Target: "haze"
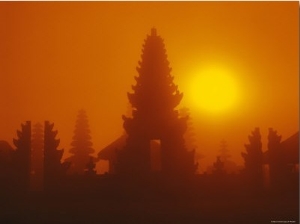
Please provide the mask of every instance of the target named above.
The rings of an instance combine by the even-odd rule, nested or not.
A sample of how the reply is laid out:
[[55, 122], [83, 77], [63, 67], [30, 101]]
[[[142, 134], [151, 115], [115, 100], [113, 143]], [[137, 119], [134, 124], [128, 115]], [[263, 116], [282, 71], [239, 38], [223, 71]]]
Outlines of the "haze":
[[[0, 2], [0, 9], [0, 121], [0, 139], [11, 143], [21, 123], [31, 119], [33, 123], [48, 120], [53, 122], [61, 140], [60, 148], [64, 148], [67, 156], [73, 134], [77, 113], [82, 107], [86, 110], [90, 126], [92, 139], [96, 153], [123, 133], [122, 114], [128, 113], [129, 107], [127, 92], [131, 92], [131, 85], [135, 84], [134, 78], [137, 74], [135, 69], [140, 58], [143, 41], [151, 28], [155, 27], [164, 40], [173, 75], [180, 91], [184, 93], [183, 100], [178, 108], [186, 107], [190, 108], [197, 146], [197, 151], [205, 156], [200, 166], [204, 169], [213, 162], [220, 148], [220, 141], [225, 138], [233, 160], [242, 165], [241, 151], [244, 151], [244, 144], [248, 141], [247, 137], [255, 127], [260, 127], [264, 152], [266, 148], [268, 128], [273, 127], [285, 139], [298, 131], [299, 97], [299, 47], [298, 43], [299, 11], [298, 2], [71, 2]], [[189, 103], [187, 92], [191, 81], [201, 69], [213, 65], [231, 70], [241, 92], [239, 102], [233, 109], [223, 113], [209, 114], [203, 112]]]

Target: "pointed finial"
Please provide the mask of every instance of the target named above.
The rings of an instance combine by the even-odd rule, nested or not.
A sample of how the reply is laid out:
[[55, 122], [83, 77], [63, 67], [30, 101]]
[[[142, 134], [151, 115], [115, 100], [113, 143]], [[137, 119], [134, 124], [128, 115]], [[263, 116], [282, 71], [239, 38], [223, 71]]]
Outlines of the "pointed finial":
[[156, 28], [152, 28], [151, 30], [151, 34], [152, 36], [156, 36], [157, 35], [157, 31]]

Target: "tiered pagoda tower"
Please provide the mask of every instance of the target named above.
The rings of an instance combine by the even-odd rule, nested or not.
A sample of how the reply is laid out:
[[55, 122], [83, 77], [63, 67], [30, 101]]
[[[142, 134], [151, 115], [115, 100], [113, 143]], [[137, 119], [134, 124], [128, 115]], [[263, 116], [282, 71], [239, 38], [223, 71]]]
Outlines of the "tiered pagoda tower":
[[173, 82], [173, 78], [167, 57], [163, 39], [157, 35], [156, 29], [153, 28], [145, 40], [143, 47], [141, 59], [138, 64], [137, 70], [139, 75], [135, 77], [136, 83], [132, 88], [134, 93], [128, 93], [128, 98], [133, 108], [132, 117], [123, 116], [124, 123], [123, 126], [128, 135], [126, 146], [118, 152], [117, 173], [121, 174], [136, 175], [143, 176], [151, 173], [151, 149], [150, 144], [152, 140], [160, 140], [160, 148], [161, 173], [170, 176], [186, 176], [194, 173], [197, 167], [194, 163], [194, 151], [187, 151], [183, 136], [187, 127], [187, 118], [180, 118], [177, 110], [175, 109], [179, 104], [184, 95], [178, 91], [178, 87]]
[[59, 150], [57, 149], [61, 140], [55, 138], [58, 132], [53, 130], [54, 124], [53, 122], [52, 125], [49, 121], [45, 121], [44, 126], [44, 175], [43, 173], [44, 179], [44, 188], [46, 191], [51, 190], [58, 190], [60, 184], [63, 179], [62, 179], [66, 173], [68, 168], [69, 168], [70, 164], [69, 162], [65, 162], [61, 163], [61, 159], [63, 155], [64, 151], [63, 149]]
[[12, 162], [13, 166], [12, 169], [13, 173], [13, 177], [12, 177], [16, 185], [12, 187], [16, 189], [23, 191], [27, 191], [29, 190], [30, 180], [30, 169], [31, 147], [31, 122], [27, 120], [25, 124], [21, 124], [21, 131], [17, 130], [17, 139], [13, 139], [13, 142], [16, 147], [16, 149], [13, 153]]

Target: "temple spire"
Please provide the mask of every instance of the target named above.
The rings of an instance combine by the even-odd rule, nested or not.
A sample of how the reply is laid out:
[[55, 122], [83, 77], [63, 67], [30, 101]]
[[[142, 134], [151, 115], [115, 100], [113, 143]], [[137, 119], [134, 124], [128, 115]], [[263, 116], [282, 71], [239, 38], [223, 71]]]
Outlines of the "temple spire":
[[151, 30], [151, 36], [157, 36], [157, 32], [156, 28], [153, 27]]

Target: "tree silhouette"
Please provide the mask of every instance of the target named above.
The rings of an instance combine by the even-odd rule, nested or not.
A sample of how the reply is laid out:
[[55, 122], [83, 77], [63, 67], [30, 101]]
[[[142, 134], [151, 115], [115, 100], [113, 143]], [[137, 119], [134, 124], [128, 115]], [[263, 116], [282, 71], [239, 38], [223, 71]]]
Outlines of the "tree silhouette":
[[[180, 109], [179, 112], [180, 117], [184, 118], [187, 117], [187, 128], [185, 133], [183, 137], [184, 137], [185, 145], [188, 151], [192, 151], [195, 150], [195, 161], [199, 163], [201, 159], [203, 159], [205, 156], [197, 150], [197, 148], [195, 136], [195, 131], [190, 113], [190, 112], [189, 108], [185, 107], [184, 107]], [[200, 168], [200, 166], [197, 167]]]
[[150, 144], [151, 140], [160, 140], [161, 146], [161, 171], [168, 175], [184, 176], [195, 172], [196, 166], [194, 163], [194, 151], [188, 152], [184, 145], [184, 140], [183, 136], [186, 129], [186, 122], [187, 118], [179, 118], [178, 111], [174, 109], [180, 102], [183, 96], [178, 90], [177, 86], [173, 82], [173, 78], [167, 57], [163, 39], [157, 35], [156, 29], [152, 28], [151, 35], [148, 35], [143, 46], [141, 60], [137, 69], [139, 76], [135, 77], [136, 85], [132, 86], [133, 93], [128, 93], [128, 98], [133, 108], [132, 118], [123, 116], [124, 124], [124, 128], [128, 135], [127, 143], [123, 150], [119, 151], [116, 171], [124, 174], [144, 176], [151, 171], [151, 167]]
[[50, 124], [49, 121], [45, 121], [44, 130], [44, 186], [46, 190], [52, 190], [57, 188], [60, 183], [60, 182], [66, 173], [71, 163], [67, 162], [61, 163], [61, 159], [63, 155], [64, 150], [63, 149], [59, 150], [57, 150], [57, 148], [60, 142], [60, 140], [55, 139], [57, 132], [52, 130], [54, 125], [54, 123]]
[[255, 191], [261, 189], [263, 184], [263, 172], [262, 168], [263, 164], [263, 157], [262, 148], [261, 137], [260, 133], [259, 128], [255, 128], [255, 129], [256, 130], [252, 131], [252, 135], [248, 136], [249, 142], [249, 144], [245, 144], [246, 152], [246, 153], [242, 152], [242, 157], [244, 158], [245, 164], [245, 172], [246, 176], [248, 179], [250, 188]]
[[222, 139], [220, 142], [220, 146], [219, 155], [220, 159], [224, 164], [224, 170], [227, 174], [234, 173], [238, 172], [238, 169], [236, 163], [230, 159], [231, 156], [228, 149], [228, 145], [226, 141], [227, 140]]
[[94, 148], [93, 150], [92, 145], [88, 120], [85, 110], [80, 110], [78, 114], [72, 143], [71, 142], [72, 147], [69, 151], [69, 152], [74, 155], [72, 156], [66, 160], [71, 162], [71, 164], [69, 172], [75, 174], [84, 174], [85, 170], [86, 167], [89, 162], [91, 156], [90, 154], [94, 153]]
[[183, 136], [185, 141], [186, 148], [190, 151], [191, 151], [197, 148], [196, 143], [195, 136], [195, 132], [192, 121], [189, 108], [185, 107], [184, 107], [180, 109], [179, 112], [180, 117], [185, 118], [187, 118], [187, 128]]
[[32, 146], [31, 167], [31, 174], [32, 172], [31, 179], [31, 185], [33, 189], [40, 190], [42, 189], [43, 182], [44, 164], [44, 133], [43, 127], [40, 123], [36, 123], [33, 127], [32, 134]]
[[26, 191], [29, 190], [30, 178], [30, 172], [31, 150], [31, 123], [32, 122], [28, 121], [26, 123], [21, 125], [21, 131], [17, 130], [17, 135], [18, 139], [13, 139], [13, 142], [16, 147], [16, 149], [13, 154], [12, 159], [12, 164], [13, 178], [15, 183], [15, 187], [22, 191]]
[[272, 128], [269, 128], [268, 141], [268, 158], [270, 174], [270, 183], [272, 188], [275, 189], [281, 190], [284, 186], [286, 183], [285, 179], [287, 175], [287, 172], [288, 168], [284, 153], [280, 143], [281, 143], [281, 136], [278, 135], [276, 130], [275, 132]]
[[225, 164], [230, 157], [231, 157], [229, 153], [227, 142], [223, 139], [222, 139], [220, 143], [220, 151], [219, 149], [220, 154], [219, 155], [221, 160], [222, 160]]
[[217, 156], [217, 158], [216, 162], [214, 162], [213, 166], [214, 170], [213, 168], [213, 173], [216, 175], [220, 175], [225, 174], [224, 163], [221, 159], [220, 156]]

